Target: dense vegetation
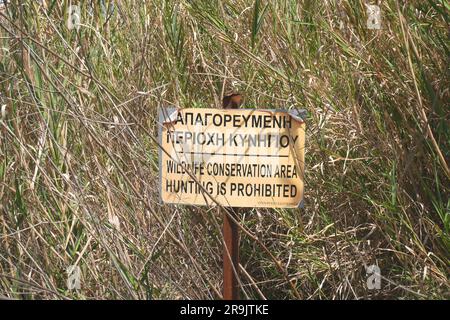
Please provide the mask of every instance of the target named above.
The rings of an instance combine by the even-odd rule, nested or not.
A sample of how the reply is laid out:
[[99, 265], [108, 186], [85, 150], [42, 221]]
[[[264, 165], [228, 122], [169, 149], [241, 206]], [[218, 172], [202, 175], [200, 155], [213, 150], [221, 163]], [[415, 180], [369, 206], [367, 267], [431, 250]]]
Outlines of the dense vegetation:
[[[240, 277], [243, 298], [306, 299], [413, 298], [449, 298], [450, 221], [449, 178], [449, 69], [448, 14], [450, 6], [446, 0], [380, 1], [382, 20], [380, 30], [368, 29], [365, 1], [322, 0], [252, 1], [248, 0], [168, 1], [79, 1], [81, 24], [79, 30], [67, 28], [69, 1], [11, 1], [0, 12], [0, 297], [27, 299], [38, 298], [113, 299], [221, 298], [222, 254], [221, 215], [218, 208], [161, 205], [158, 200], [157, 109], [162, 106], [197, 107], [220, 107], [224, 93], [242, 92], [245, 108], [303, 108], [308, 111], [306, 145], [305, 208], [292, 210], [254, 209], [241, 211], [241, 254]], [[368, 290], [366, 266], [379, 265], [383, 282], [380, 290]], [[81, 267], [81, 290], [67, 289], [67, 269], [74, 265]]]

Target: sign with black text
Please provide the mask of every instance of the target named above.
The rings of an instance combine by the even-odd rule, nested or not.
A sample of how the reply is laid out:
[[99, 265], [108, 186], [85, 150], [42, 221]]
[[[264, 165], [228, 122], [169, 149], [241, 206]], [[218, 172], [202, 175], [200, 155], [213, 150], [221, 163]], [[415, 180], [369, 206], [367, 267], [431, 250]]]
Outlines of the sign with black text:
[[301, 206], [303, 198], [305, 123], [298, 113], [281, 110], [234, 109], [206, 109], [190, 108], [186, 109], [162, 108], [159, 114], [159, 139], [162, 149], [159, 156], [160, 184], [160, 192], [161, 200], [166, 203], [200, 205], [212, 205], [216, 202], [223, 206], [236, 207], [279, 207], [292, 208]]

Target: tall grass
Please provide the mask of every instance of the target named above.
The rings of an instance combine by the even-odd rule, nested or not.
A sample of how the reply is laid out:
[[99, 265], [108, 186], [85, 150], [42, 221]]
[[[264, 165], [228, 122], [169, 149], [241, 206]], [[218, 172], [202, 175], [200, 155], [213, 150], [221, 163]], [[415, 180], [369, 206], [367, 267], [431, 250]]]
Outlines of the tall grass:
[[[72, 1], [81, 7], [81, 28], [69, 30], [66, 23], [69, 1], [12, 1], [0, 11], [0, 297], [23, 299], [48, 298], [111, 299], [221, 298], [222, 220], [217, 208], [164, 205], [158, 203], [157, 107], [169, 105], [184, 107], [219, 107], [223, 94], [233, 91], [244, 94], [246, 108], [308, 109], [305, 191], [305, 209], [285, 210], [253, 209], [240, 213], [240, 223], [248, 231], [241, 234], [240, 280], [243, 298], [274, 299], [449, 298], [450, 221], [449, 214], [449, 91], [448, 2], [427, 0], [400, 2], [391, 0], [381, 1], [382, 30], [370, 30], [366, 28], [367, 15], [364, 1], [269, 1], [229, 0], [191, 1]], [[379, 265], [383, 281], [381, 290], [368, 290], [366, 266]], [[81, 267], [81, 290], [67, 289], [67, 268], [74, 265]]]

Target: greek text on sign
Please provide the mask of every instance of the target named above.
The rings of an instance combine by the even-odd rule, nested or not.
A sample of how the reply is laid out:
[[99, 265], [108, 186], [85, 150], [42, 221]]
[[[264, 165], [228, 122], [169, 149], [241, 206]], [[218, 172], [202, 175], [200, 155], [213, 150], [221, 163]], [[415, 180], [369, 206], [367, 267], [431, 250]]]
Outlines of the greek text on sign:
[[300, 206], [303, 199], [304, 149], [305, 139], [305, 123], [296, 113], [274, 110], [236, 109], [187, 109], [165, 108], [160, 110], [160, 129], [159, 136], [161, 147], [159, 161], [161, 200], [167, 203], [201, 205], [214, 205], [213, 199], [224, 206], [239, 207], [282, 207], [291, 208]]

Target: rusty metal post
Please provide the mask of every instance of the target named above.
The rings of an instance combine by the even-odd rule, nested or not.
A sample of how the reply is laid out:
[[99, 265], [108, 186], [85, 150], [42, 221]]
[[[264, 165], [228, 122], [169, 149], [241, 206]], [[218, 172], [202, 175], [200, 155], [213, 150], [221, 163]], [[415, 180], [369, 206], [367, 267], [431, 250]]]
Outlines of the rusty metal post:
[[[223, 235], [224, 239], [223, 262], [223, 300], [239, 300], [239, 289], [237, 277], [237, 274], [239, 270], [239, 228], [229, 215], [230, 213], [235, 218], [237, 218], [236, 212], [238, 211], [238, 208], [232, 208], [227, 215], [226, 210], [223, 214]], [[242, 96], [239, 94], [232, 94], [223, 98], [223, 109], [235, 109], [239, 108], [242, 102]]]
[[224, 242], [223, 261], [223, 296], [224, 300], [239, 300], [239, 292], [237, 276], [239, 265], [239, 232], [238, 227], [226, 212], [224, 212], [223, 231]]

